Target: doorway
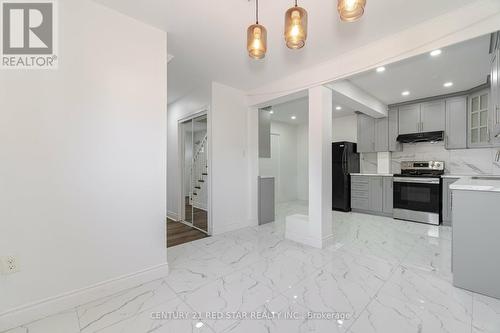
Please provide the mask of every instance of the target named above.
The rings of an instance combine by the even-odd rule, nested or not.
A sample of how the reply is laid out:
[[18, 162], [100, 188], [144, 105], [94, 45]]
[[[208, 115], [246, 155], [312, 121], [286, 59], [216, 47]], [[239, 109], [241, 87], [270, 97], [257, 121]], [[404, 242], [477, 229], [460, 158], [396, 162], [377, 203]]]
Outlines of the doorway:
[[191, 227], [208, 234], [209, 230], [208, 206], [209, 188], [208, 130], [207, 115], [204, 114], [184, 121], [180, 123], [181, 146], [180, 157], [182, 166], [181, 193], [181, 202], [182, 222]]

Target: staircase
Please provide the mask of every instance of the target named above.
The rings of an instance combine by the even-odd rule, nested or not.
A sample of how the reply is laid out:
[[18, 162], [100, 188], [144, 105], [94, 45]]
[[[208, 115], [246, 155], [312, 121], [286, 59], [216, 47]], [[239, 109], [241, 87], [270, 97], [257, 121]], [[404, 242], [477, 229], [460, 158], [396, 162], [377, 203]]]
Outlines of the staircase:
[[200, 141], [195, 143], [195, 154], [193, 160], [193, 164], [191, 170], [191, 179], [192, 181], [190, 195], [190, 202], [194, 207], [207, 210], [207, 192], [208, 170], [207, 141], [207, 135]]

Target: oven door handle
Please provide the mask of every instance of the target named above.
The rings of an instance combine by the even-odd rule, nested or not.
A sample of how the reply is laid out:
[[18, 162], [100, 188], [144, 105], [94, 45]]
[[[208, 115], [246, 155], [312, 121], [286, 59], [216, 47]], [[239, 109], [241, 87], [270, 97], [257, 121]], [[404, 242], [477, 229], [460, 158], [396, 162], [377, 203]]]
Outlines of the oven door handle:
[[440, 184], [440, 179], [429, 179], [415, 178], [407, 177], [397, 178], [398, 177], [394, 178], [394, 182], [401, 183], [410, 183], [429, 184]]

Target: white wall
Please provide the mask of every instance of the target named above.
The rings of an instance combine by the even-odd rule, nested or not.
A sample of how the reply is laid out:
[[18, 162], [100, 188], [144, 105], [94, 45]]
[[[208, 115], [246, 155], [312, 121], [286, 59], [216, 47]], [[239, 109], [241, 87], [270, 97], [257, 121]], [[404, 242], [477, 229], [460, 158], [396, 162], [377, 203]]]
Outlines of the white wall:
[[[194, 90], [192, 93], [175, 102], [168, 105], [167, 119], [168, 134], [168, 138], [167, 142], [168, 146], [167, 152], [168, 156], [167, 167], [167, 180], [168, 184], [167, 195], [167, 202], [168, 216], [176, 221], [181, 218], [179, 195], [182, 178], [182, 174], [179, 168], [179, 149], [178, 130], [179, 120], [186, 118], [204, 109], [209, 108], [211, 101], [211, 86], [207, 85]], [[212, 117], [209, 109], [208, 114], [208, 118]]]
[[60, 22], [59, 38], [60, 52], [59, 70], [50, 71], [1, 71], [0, 83], [0, 255], [18, 255], [21, 271], [13, 275], [0, 277], [0, 313], [67, 292], [80, 291], [85, 287], [166, 264], [165, 235], [167, 65], [166, 34], [88, 0], [58, 1]]
[[[212, 85], [211, 123], [212, 131], [209, 144], [212, 149], [212, 211], [213, 233], [218, 234], [255, 224], [256, 212], [250, 210], [250, 204], [254, 200], [248, 196], [255, 191], [252, 184], [257, 182], [257, 178], [253, 179], [254, 172], [251, 168], [251, 159], [254, 155], [255, 149], [250, 140], [251, 136], [248, 132], [250, 117], [249, 113], [254, 111], [248, 109], [243, 92], [215, 82]], [[247, 153], [251, 150], [252, 154]]]
[[357, 115], [350, 115], [336, 118], [333, 118], [333, 142], [339, 142], [344, 141], [353, 142], [357, 142]]
[[303, 125], [299, 125], [297, 129], [297, 196], [298, 200], [307, 201], [309, 200], [309, 170], [308, 166], [309, 158], [309, 144], [308, 146], [309, 138], [309, 132], [308, 123]]
[[297, 168], [292, 166], [297, 165], [297, 126], [281, 122], [273, 121], [271, 124], [271, 133], [279, 135], [279, 156], [280, 160], [279, 167], [279, 187], [276, 189], [277, 201], [282, 202], [293, 201], [297, 200]]

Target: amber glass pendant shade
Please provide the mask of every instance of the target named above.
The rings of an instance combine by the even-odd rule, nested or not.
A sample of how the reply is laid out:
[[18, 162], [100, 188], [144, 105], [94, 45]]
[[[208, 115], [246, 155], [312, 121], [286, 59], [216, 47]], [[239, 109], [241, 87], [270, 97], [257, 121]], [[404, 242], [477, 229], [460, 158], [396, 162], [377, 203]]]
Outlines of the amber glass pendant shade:
[[338, 5], [337, 7], [341, 20], [351, 22], [358, 20], [364, 13], [365, 8], [366, 4], [366, 0], [338, 0]]
[[303, 8], [296, 6], [287, 10], [285, 14], [285, 30], [284, 34], [287, 47], [291, 49], [299, 49], [304, 47], [307, 37], [307, 11]]
[[254, 59], [264, 59], [267, 49], [267, 31], [265, 27], [259, 24], [255, 24], [248, 27], [247, 34], [247, 48], [249, 56]]

